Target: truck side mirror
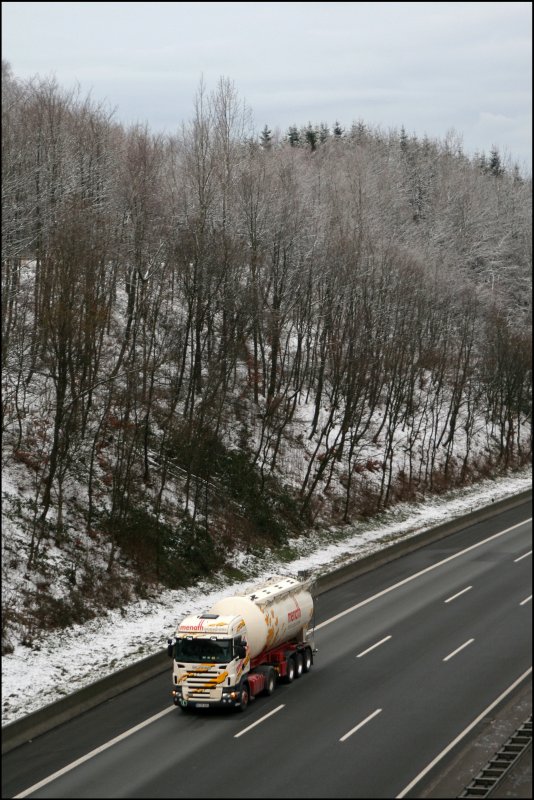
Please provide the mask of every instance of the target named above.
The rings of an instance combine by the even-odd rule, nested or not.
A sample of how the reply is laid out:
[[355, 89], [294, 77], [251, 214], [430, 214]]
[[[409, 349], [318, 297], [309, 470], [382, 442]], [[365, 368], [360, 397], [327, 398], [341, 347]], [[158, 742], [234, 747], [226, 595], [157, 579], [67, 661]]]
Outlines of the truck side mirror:
[[167, 651], [168, 656], [172, 658], [173, 654], [173, 642], [170, 638], [169, 640], [168, 638]]
[[245, 658], [246, 654], [246, 647], [242, 645], [237, 645], [236, 648], [236, 653], [239, 658]]

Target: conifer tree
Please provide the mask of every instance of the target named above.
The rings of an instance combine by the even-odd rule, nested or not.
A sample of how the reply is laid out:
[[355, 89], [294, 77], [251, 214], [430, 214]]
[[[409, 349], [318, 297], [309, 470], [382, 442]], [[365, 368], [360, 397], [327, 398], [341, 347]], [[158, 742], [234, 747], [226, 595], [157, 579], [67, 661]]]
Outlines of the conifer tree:
[[502, 166], [500, 155], [497, 147], [493, 146], [490, 152], [489, 170], [494, 176], [498, 177], [504, 173], [504, 169]]
[[312, 126], [310, 121], [307, 127], [305, 133], [306, 142], [310, 145], [310, 148], [312, 152], [316, 150], [318, 141], [319, 139], [319, 135], [316, 129]]
[[341, 138], [343, 135], [343, 130], [339, 122], [336, 120], [333, 127], [333, 133], [336, 138]]
[[269, 150], [272, 146], [272, 133], [267, 124], [266, 124], [263, 129], [260, 136], [260, 143], [261, 147], [265, 150]]
[[363, 121], [361, 119], [356, 122], [352, 124], [350, 134], [351, 138], [355, 140], [361, 144], [366, 137], [367, 133], [366, 127]]
[[291, 146], [297, 146], [300, 142], [300, 136], [296, 125], [294, 125], [289, 127], [287, 137]]
[[408, 148], [408, 137], [405, 130], [404, 126], [401, 127], [400, 136], [400, 143], [401, 151], [405, 153], [407, 152]]
[[476, 155], [475, 159], [478, 166], [480, 170], [484, 174], [488, 172], [488, 163], [486, 155], [483, 151], [480, 155]]

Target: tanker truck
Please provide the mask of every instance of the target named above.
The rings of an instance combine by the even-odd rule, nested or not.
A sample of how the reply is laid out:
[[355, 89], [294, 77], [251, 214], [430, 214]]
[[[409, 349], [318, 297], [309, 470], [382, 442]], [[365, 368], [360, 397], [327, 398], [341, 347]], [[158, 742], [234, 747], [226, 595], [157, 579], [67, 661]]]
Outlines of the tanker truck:
[[174, 704], [183, 710], [220, 707], [246, 710], [250, 700], [261, 694], [271, 695], [279, 680], [289, 683], [310, 670], [313, 662], [313, 648], [307, 637], [307, 629], [314, 614], [314, 602], [310, 591], [311, 583], [285, 576], [272, 578], [262, 584], [248, 588], [243, 593], [220, 600], [202, 614], [187, 616], [177, 626], [174, 637], [168, 640], [168, 655], [173, 658], [172, 693]]

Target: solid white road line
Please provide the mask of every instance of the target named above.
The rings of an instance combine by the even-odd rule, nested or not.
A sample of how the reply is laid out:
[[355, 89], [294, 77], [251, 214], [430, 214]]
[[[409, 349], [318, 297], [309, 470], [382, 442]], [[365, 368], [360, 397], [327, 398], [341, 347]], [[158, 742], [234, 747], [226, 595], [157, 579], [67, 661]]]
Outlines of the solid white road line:
[[468, 586], [468, 587], [459, 592], [451, 597], [450, 597], [444, 601], [444, 603], [448, 603], [460, 596], [471, 589], [472, 589], [472, 586]]
[[532, 672], [532, 667], [530, 667], [488, 707], [475, 719], [443, 750], [395, 797], [398, 800], [402, 799], [426, 774], [431, 771], [436, 764], [451, 750], [487, 715], [509, 694]]
[[341, 742], [345, 741], [348, 738], [355, 732], [363, 726], [382, 711], [382, 709], [377, 709], [365, 719], [348, 732], [342, 737], [338, 740]]
[[529, 551], [523, 555], [515, 559], [514, 558], [514, 563], [516, 563], [520, 561], [524, 558], [527, 557], [532, 554], [532, 550], [530, 551]]
[[382, 644], [392, 638], [391, 634], [380, 641], [370, 647], [356, 656], [358, 658], [362, 657]]
[[450, 659], [474, 641], [473, 637], [471, 639], [467, 641], [446, 657], [442, 660], [444, 661], [448, 661]]
[[269, 717], [276, 713], [280, 710], [285, 707], [285, 704], [282, 704], [247, 727], [240, 732], [235, 735], [234, 738], [238, 738], [262, 722]]
[[329, 619], [315, 626], [310, 632], [314, 632], [325, 626], [334, 622], [346, 615], [385, 595], [399, 587], [408, 583], [424, 574], [437, 568], [446, 563], [463, 555], [468, 552], [477, 548], [498, 537], [503, 535], [516, 528], [532, 520], [532, 518], [527, 519], [493, 535], [450, 556], [390, 586], [378, 593], [343, 611]]
[[525, 604], [530, 601], [531, 601], [532, 597], [532, 595], [529, 596], [519, 603], [520, 607], [521, 606]]
[[176, 710], [175, 706], [173, 705], [130, 729], [66, 766], [17, 795], [13, 798], [23, 798], [63, 775], [124, 739], [171, 712]]

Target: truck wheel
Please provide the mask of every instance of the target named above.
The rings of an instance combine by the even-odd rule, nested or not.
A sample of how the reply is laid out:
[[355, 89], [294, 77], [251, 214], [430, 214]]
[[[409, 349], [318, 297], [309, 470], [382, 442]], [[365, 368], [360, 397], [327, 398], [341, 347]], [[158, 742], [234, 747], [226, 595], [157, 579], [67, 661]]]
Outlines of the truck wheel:
[[285, 677], [285, 683], [290, 683], [294, 681], [295, 675], [295, 662], [292, 656], [287, 659], [287, 669]]
[[297, 652], [294, 656], [295, 664], [295, 677], [298, 678], [302, 675], [303, 671], [303, 658], [301, 653]]
[[239, 711], [244, 712], [248, 708], [250, 697], [248, 684], [244, 683], [242, 687], [241, 694], [241, 701], [239, 707]]
[[274, 669], [270, 668], [266, 675], [266, 683], [264, 691], [264, 695], [268, 696], [272, 695], [276, 687], [276, 673]]
[[310, 671], [312, 664], [312, 654], [310, 649], [306, 648], [303, 655], [303, 672], [307, 673]]

